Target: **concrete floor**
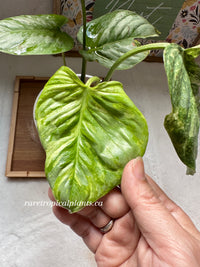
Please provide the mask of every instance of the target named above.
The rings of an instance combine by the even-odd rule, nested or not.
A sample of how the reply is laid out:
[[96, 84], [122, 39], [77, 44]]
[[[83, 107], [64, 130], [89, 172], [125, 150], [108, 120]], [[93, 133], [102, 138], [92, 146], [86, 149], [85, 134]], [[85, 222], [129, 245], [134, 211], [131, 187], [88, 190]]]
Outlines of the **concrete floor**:
[[[28, 207], [24, 206], [25, 201], [48, 201], [47, 193], [48, 185], [44, 179], [7, 178], [4, 176], [7, 153], [14, 82], [16, 75], [50, 76], [62, 65], [62, 59], [50, 56], [36, 57], [20, 57], [0, 54], [0, 173], [0, 194], [1, 198], [0, 213], [0, 267], [56, 267], [67, 266], [71, 267], [84, 266], [91, 267], [96, 266], [93, 257], [81, 240], [67, 227], [59, 222], [53, 215], [50, 207]], [[200, 230], [200, 155], [197, 161], [197, 172], [193, 177], [185, 175], [185, 168], [178, 158], [164, 129], [163, 122], [165, 115], [169, 113], [171, 108], [165, 74], [161, 63], [141, 63], [132, 70], [117, 72], [113, 78], [123, 83], [126, 92], [146, 117], [149, 127], [150, 136], [148, 146], [144, 158], [146, 170], [171, 198], [184, 209], [193, 220], [196, 225]], [[52, 0], [42, 2], [38, 0], [33, 1], [27, 0], [7, 0], [0, 10], [0, 19], [10, 16], [22, 14], [32, 14], [51, 13], [52, 5]], [[90, 63], [88, 67], [88, 74], [104, 76], [107, 71], [96, 64]], [[80, 59], [68, 59], [68, 64], [75, 72], [80, 73]]]

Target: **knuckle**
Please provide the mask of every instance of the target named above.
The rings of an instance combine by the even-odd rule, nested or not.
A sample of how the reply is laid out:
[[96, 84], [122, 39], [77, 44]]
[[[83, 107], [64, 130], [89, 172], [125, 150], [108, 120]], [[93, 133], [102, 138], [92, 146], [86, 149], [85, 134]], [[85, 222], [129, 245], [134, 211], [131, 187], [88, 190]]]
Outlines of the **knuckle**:
[[98, 209], [94, 209], [90, 211], [87, 215], [88, 218], [92, 221], [96, 219], [98, 213]]
[[148, 190], [144, 190], [138, 194], [138, 203], [140, 203], [142, 205], [154, 205], [161, 202], [159, 200], [156, 196], [153, 191], [153, 190], [146, 189]]
[[88, 226], [85, 227], [81, 226], [80, 228], [80, 223], [79, 221], [75, 221], [69, 225], [72, 230], [82, 238], [84, 239], [85, 238], [90, 234], [90, 230]]

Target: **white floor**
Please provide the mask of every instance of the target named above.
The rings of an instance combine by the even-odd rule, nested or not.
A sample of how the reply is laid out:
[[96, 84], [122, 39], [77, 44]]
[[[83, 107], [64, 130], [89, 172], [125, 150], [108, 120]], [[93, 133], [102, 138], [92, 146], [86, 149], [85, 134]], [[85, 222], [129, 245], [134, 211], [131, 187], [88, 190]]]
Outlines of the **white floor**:
[[[44, 179], [40, 179], [6, 178], [4, 174], [6, 161], [11, 112], [14, 80], [16, 75], [50, 76], [55, 72], [62, 62], [60, 58], [50, 56], [38, 57], [20, 57], [0, 54], [0, 153], [1, 157], [0, 164], [0, 194], [1, 198], [0, 213], [0, 267], [45, 267], [54, 266], [58, 267], [65, 266], [75, 267], [80, 266], [91, 267], [96, 266], [94, 261], [93, 256], [79, 238], [67, 227], [59, 222], [53, 215], [50, 207], [28, 207], [24, 206], [25, 201], [40, 201], [44, 200], [48, 201], [47, 193], [48, 185]], [[185, 176], [185, 168], [178, 158], [164, 129], [163, 124], [164, 116], [169, 113], [171, 108], [165, 74], [161, 63], [140, 63], [135, 69], [121, 72], [117, 72], [113, 78], [122, 82], [127, 93], [146, 116], [148, 122], [150, 135], [148, 147], [144, 158], [147, 173], [151, 175], [168, 194], [171, 198], [177, 202], [191, 217], [200, 230], [200, 157], [198, 157], [197, 166], [197, 173], [193, 176]], [[88, 73], [104, 76], [106, 72], [105, 68], [101, 68], [96, 64], [88, 64]], [[75, 72], [80, 72], [80, 59], [68, 59], [69, 66], [73, 68]]]

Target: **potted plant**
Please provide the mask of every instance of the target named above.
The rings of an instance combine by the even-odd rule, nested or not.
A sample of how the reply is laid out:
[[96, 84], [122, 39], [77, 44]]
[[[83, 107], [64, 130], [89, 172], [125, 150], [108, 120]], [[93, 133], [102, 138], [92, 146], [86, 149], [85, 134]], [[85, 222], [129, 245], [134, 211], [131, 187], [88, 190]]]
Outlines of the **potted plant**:
[[[87, 204], [93, 203], [120, 183], [122, 172], [125, 165], [131, 158], [144, 155], [148, 139], [148, 128], [145, 118], [125, 93], [122, 84], [117, 81], [110, 81], [112, 75], [115, 70], [123, 70], [131, 68], [146, 58], [151, 50], [164, 49], [163, 59], [169, 86], [169, 91], [172, 104], [172, 112], [166, 116], [164, 124], [179, 157], [187, 167], [187, 174], [195, 174], [195, 162], [197, 155], [200, 109], [198, 91], [198, 86], [200, 79], [200, 67], [195, 63], [195, 59], [200, 53], [200, 45], [185, 49], [176, 44], [172, 44], [164, 42], [141, 45], [137, 38], [157, 37], [159, 33], [147, 20], [133, 12], [126, 10], [113, 11], [86, 24], [85, 3], [81, 0], [83, 15], [83, 26], [79, 31], [77, 37], [83, 48], [80, 52], [82, 56], [82, 68], [81, 79], [66, 65], [64, 52], [69, 51], [73, 46], [73, 39], [60, 29], [67, 22], [67, 18], [59, 15], [47, 15], [21, 16], [9, 18], [0, 21], [0, 52], [18, 55], [56, 54], [62, 52], [64, 65], [48, 81], [38, 99], [35, 110], [35, 117], [41, 142], [46, 152], [45, 173], [57, 201], [71, 212], [75, 212], [81, 209]], [[107, 74], [103, 81], [98, 77], [92, 77], [85, 82], [86, 68], [86, 61], [97, 61], [109, 69]]]

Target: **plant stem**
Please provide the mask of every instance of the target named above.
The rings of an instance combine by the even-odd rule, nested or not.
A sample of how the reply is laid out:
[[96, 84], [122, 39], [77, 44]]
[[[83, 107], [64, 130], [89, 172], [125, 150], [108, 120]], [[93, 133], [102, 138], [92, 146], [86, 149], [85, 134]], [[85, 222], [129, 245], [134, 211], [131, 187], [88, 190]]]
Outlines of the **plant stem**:
[[87, 62], [83, 56], [82, 61], [82, 67], [81, 76], [81, 80], [84, 84], [85, 82], [86, 71], [86, 67], [87, 63], [86, 65]]
[[94, 82], [96, 86], [101, 80], [99, 77], [95, 76], [93, 76], [93, 77], [89, 79], [86, 83], [86, 84], [89, 88]]
[[104, 80], [104, 81], [108, 81], [110, 80], [113, 73], [116, 69], [123, 61], [132, 56], [139, 53], [150, 50], [157, 50], [164, 49], [170, 44], [168, 43], [151, 43], [153, 44], [149, 44], [141, 46], [140, 46], [129, 51], [120, 57], [112, 66], [108, 72]]
[[66, 60], [65, 55], [66, 54], [62, 53], [63, 65], [66, 66]]
[[[83, 21], [83, 50], [86, 50], [86, 15], [85, 0], [81, 0], [82, 11]], [[81, 78], [82, 82], [86, 83], [85, 82], [86, 68], [86, 61], [84, 57], [82, 59], [82, 65]]]

